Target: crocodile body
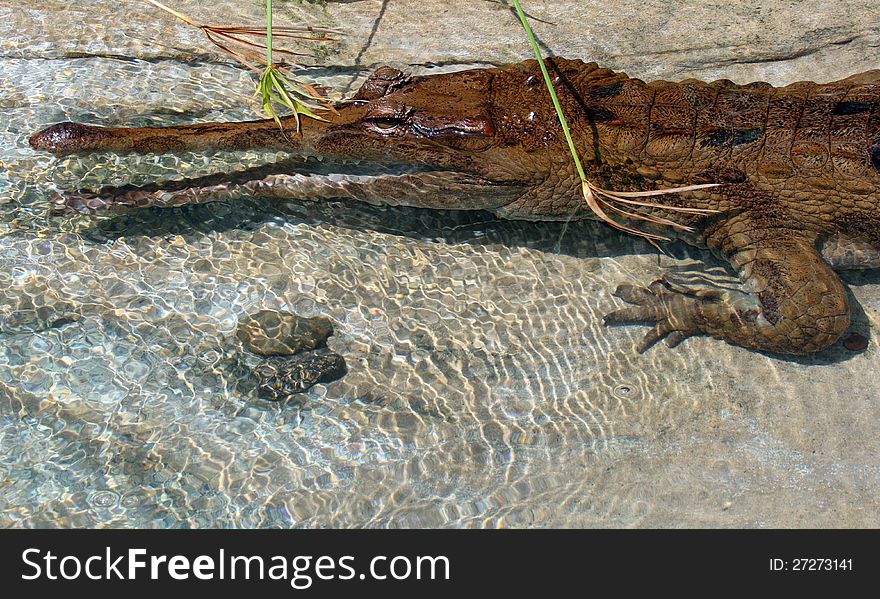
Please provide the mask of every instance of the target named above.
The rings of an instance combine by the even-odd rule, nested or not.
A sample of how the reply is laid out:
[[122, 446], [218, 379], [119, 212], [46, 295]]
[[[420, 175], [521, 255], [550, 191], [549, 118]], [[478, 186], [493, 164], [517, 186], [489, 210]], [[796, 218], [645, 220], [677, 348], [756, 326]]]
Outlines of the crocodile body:
[[[763, 83], [736, 85], [729, 81], [644, 82], [590, 63], [553, 58], [548, 65], [590, 180], [605, 189], [639, 191], [712, 183], [719, 186], [662, 196], [662, 207], [630, 204], [614, 216], [621, 222], [635, 215], [661, 217], [675, 226], [648, 225], [708, 249], [729, 262], [742, 278], [742, 289], [728, 294], [712, 289], [684, 289], [664, 279], [645, 287], [621, 284], [615, 294], [630, 304], [606, 316], [606, 324], [639, 322], [654, 324], [639, 350], [665, 337], [671, 346], [694, 334], [707, 334], [747, 348], [781, 354], [810, 354], [831, 346], [848, 328], [851, 320], [846, 290], [834, 268], [880, 268], [880, 71], [871, 71], [829, 84], [802, 82], [779, 88]], [[328, 177], [300, 172], [250, 172], [138, 189], [122, 188], [66, 194], [55, 201], [65, 208], [86, 211], [115, 206], [176, 205], [227, 198], [240, 194], [316, 199], [338, 197], [430, 208], [488, 210], [505, 219], [558, 220], [594, 217], [584, 205], [581, 184], [535, 60], [508, 66], [418, 77], [385, 67], [375, 72], [353, 99], [322, 115], [327, 121], [305, 120], [301, 133], [283, 132], [271, 121], [131, 129], [108, 129], [62, 122], [32, 137], [32, 146], [59, 153], [101, 150], [159, 152], [220, 148], [266, 147], [324, 156], [339, 163], [352, 158], [382, 167], [372, 176]], [[701, 209], [712, 213], [682, 212], [671, 208]]]

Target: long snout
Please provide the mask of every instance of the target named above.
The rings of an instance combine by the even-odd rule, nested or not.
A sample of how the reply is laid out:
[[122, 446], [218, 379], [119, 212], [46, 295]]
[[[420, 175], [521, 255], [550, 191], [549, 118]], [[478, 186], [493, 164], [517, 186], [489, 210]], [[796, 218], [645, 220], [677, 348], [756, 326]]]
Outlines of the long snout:
[[[106, 151], [121, 153], [172, 153], [184, 151], [205, 151], [223, 149], [280, 149], [297, 150], [306, 141], [302, 133], [297, 131], [296, 120], [292, 117], [283, 118], [281, 127], [272, 119], [245, 122], [209, 123], [163, 127], [110, 128], [70, 122], [65, 122], [53, 125], [33, 135], [29, 140], [30, 145], [35, 149], [61, 155], [75, 153]], [[326, 126], [325, 122], [312, 119], [302, 119], [303, 126], [313, 135]]]

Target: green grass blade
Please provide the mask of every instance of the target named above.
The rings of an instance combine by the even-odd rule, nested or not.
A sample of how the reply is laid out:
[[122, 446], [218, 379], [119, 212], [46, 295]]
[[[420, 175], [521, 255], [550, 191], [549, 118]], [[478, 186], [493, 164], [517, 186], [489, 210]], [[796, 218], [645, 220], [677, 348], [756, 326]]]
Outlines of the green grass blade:
[[271, 69], [273, 63], [272, 60], [272, 0], [266, 0], [266, 36], [267, 44], [266, 42], [267, 58], [267, 68]]
[[545, 83], [550, 95], [574, 161], [578, 174], [582, 181], [587, 180], [564, 114], [556, 93], [554, 86], [550, 77], [536, 39], [525, 14], [520, 4], [519, 0], [512, 0], [516, 12], [524, 28], [536, 58], [539, 64]]

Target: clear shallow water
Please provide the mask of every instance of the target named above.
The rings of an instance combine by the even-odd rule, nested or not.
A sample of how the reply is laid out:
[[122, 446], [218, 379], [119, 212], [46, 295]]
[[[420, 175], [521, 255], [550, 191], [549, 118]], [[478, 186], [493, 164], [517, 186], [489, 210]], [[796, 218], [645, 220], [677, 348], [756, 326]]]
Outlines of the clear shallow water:
[[[52, 157], [31, 151], [26, 136], [49, 124], [67, 119], [102, 124], [154, 124], [254, 118], [250, 76], [232, 66], [164, 60], [148, 61], [96, 57], [47, 59], [15, 55], [0, 64], [0, 526], [202, 526], [880, 526], [880, 405], [876, 346], [858, 355], [839, 348], [802, 362], [778, 360], [707, 339], [692, 339], [673, 351], [661, 345], [641, 357], [632, 351], [644, 328], [601, 328], [600, 318], [616, 304], [609, 292], [621, 281], [648, 282], [670, 267], [708, 258], [681, 246], [671, 248], [678, 258], [658, 257], [649, 246], [591, 223], [559, 225], [496, 221], [484, 213], [445, 213], [328, 202], [322, 204], [243, 201], [120, 216], [49, 218], [48, 199], [55, 190], [172, 178], [235, 169], [284, 157], [255, 152], [217, 155]], [[344, 380], [314, 387], [296, 403], [269, 405], [240, 390], [250, 364], [234, 334], [239, 319], [264, 308], [331, 317], [337, 332], [329, 343], [350, 365]], [[874, 275], [849, 275], [861, 312], [857, 328], [876, 327], [880, 285]], [[344, 90], [351, 77], [341, 70], [324, 82]]]

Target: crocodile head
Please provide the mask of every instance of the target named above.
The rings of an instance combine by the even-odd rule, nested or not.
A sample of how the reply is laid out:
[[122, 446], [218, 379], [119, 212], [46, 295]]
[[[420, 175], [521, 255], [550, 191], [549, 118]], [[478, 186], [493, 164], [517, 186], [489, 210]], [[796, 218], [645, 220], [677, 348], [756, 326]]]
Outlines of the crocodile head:
[[107, 128], [71, 123], [57, 124], [33, 136], [29, 142], [35, 148], [61, 154], [98, 150], [150, 152], [268, 147], [324, 158], [323, 175], [334, 182], [349, 181], [359, 192], [349, 194], [391, 203], [438, 208], [488, 209], [515, 217], [517, 199], [544, 189], [548, 199], [577, 188], [578, 181], [559, 132], [559, 127], [536, 63], [532, 61], [518, 65], [415, 77], [386, 66], [373, 73], [353, 98], [319, 114], [324, 120], [303, 118], [298, 134], [288, 118], [282, 132], [272, 120], [240, 123], [213, 123], [157, 128]]
[[[334, 113], [323, 113], [324, 121], [305, 119], [302, 124], [301, 137], [304, 149], [324, 157], [398, 166], [406, 176], [400, 179], [401, 189], [419, 187], [419, 183], [434, 190], [442, 186], [445, 193], [468, 192], [460, 201], [440, 200], [441, 204], [432, 207], [483, 208], [504, 213], [527, 193], [534, 200], [536, 196], [577, 198], [579, 183], [561, 135], [557, 119], [536, 63], [532, 62], [501, 68], [481, 69], [425, 76], [413, 76], [391, 67], [383, 67], [372, 74], [352, 100], [339, 105]], [[386, 173], [383, 181], [385, 191], [393, 186], [392, 175]]]

